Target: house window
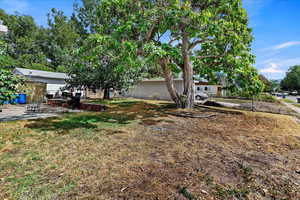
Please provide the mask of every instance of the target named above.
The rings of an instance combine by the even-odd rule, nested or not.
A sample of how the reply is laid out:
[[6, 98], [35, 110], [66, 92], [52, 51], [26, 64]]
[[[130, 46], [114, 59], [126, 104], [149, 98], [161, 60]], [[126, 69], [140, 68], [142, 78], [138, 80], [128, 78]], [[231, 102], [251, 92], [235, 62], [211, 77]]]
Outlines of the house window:
[[204, 90], [207, 91], [208, 91], [208, 87], [205, 87]]

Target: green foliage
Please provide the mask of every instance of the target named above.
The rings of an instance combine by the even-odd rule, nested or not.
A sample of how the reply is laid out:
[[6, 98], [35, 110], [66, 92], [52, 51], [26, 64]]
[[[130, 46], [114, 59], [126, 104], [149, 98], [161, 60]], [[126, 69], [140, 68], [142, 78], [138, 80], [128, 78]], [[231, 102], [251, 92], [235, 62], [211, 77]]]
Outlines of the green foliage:
[[281, 90], [280, 89], [280, 81], [278, 80], [270, 80], [271, 84], [271, 91], [274, 92]]
[[57, 67], [60, 66], [60, 70], [62, 70], [61, 66], [66, 64], [66, 60], [69, 60], [70, 51], [74, 50], [77, 45], [77, 43], [80, 39], [80, 35], [77, 31], [75, 21], [71, 19], [64, 15], [64, 13], [53, 8], [48, 15], [48, 24], [49, 28], [47, 30], [48, 35], [47, 42], [48, 44], [45, 49], [45, 53], [47, 57], [51, 62], [52, 67], [57, 70]]
[[273, 86], [272, 82], [267, 79], [264, 75], [259, 75], [259, 77], [260, 81], [264, 84], [265, 88], [264, 86], [264, 92], [269, 92], [273, 91]]
[[79, 87], [88, 88], [92, 90], [103, 89], [113, 89], [117, 90], [126, 89], [132, 85], [139, 79], [141, 71], [139, 67], [143, 63], [138, 62], [128, 55], [134, 51], [136, 47], [130, 43], [126, 43], [122, 46], [116, 44], [114, 40], [112, 40], [108, 37], [104, 37], [98, 34], [93, 34], [84, 41], [82, 47], [73, 52], [72, 60], [68, 66], [67, 70], [71, 78], [68, 82], [71, 87]]
[[4, 39], [7, 44], [7, 55], [14, 59], [16, 61], [13, 63], [9, 62], [4, 65], [12, 65], [15, 67], [30, 67], [33, 63], [43, 64], [47, 64], [47, 60], [42, 50], [41, 44], [45, 42], [44, 37], [40, 37], [44, 29], [37, 26], [32, 17], [27, 15], [18, 15], [20, 14], [12, 15], [7, 14], [2, 10], [0, 10], [0, 18], [8, 28], [10, 30], [4, 38]]
[[[126, 45], [128, 48], [128, 54], [113, 54], [115, 56], [134, 63], [136, 59], [142, 59], [149, 65], [155, 65], [161, 63], [167, 64], [167, 67], [175, 73], [186, 71], [191, 67], [194, 72], [201, 75], [205, 78], [212, 79], [216, 72], [223, 72], [226, 76], [231, 86], [234, 87], [238, 81], [240, 85], [235, 90], [245, 90], [246, 95], [255, 95], [262, 91], [262, 85], [259, 80], [257, 72], [253, 66], [255, 58], [250, 52], [250, 48], [252, 40], [251, 29], [248, 28], [248, 19], [246, 11], [242, 8], [242, 4], [241, 0], [217, 0], [191, 1], [163, 0], [153, 1], [143, 0], [139, 1], [127, 0], [83, 0], [83, 7], [77, 7], [78, 15], [85, 27], [87, 31], [99, 33], [103, 38], [97, 41], [107, 48], [111, 45], [106, 42], [106, 40], [112, 41], [114, 48], [122, 49]], [[187, 96], [187, 94], [178, 94], [177, 97], [181, 96]], [[185, 101], [190, 100], [185, 97]]]
[[269, 94], [265, 93], [262, 93], [260, 94], [257, 96], [256, 96], [255, 100], [260, 101], [267, 102], [276, 103], [281, 102], [273, 96]]
[[14, 60], [8, 55], [7, 54], [7, 45], [4, 41], [0, 39], [0, 106], [1, 104], [2, 106], [5, 101], [11, 101], [15, 99], [18, 92], [17, 88], [18, 84], [22, 83], [22, 79], [19, 78], [12, 73], [11, 70], [10, 64], [14, 63]]
[[[65, 65], [66, 60], [69, 60], [69, 52], [72, 51], [81, 39], [82, 29], [78, 24], [75, 17], [67, 18], [63, 12], [52, 9], [48, 16], [48, 27], [46, 28], [38, 26], [31, 16], [17, 14], [11, 15], [6, 13], [0, 9], [0, 18], [4, 23], [8, 27], [9, 31], [7, 35], [3, 37], [5, 44], [5, 48], [8, 53], [4, 56], [0, 56], [0, 66], [16, 67], [36, 69], [50, 71], [57, 71], [57, 70], [58, 66]], [[58, 70], [62, 71], [61, 66]], [[4, 46], [0, 43], [1, 48]]]
[[283, 90], [292, 91], [296, 91], [300, 92], [300, 65], [296, 65], [296, 66], [291, 67], [287, 73], [285, 78], [282, 80], [280, 84]]
[[248, 97], [248, 98], [257, 96], [264, 91], [264, 87], [265, 87], [263, 83], [260, 79], [256, 69], [252, 66], [248, 66], [238, 73], [237, 72], [231, 80], [232, 81], [228, 88], [233, 94], [244, 97]]
[[6, 101], [11, 101], [15, 99], [18, 92], [18, 87], [16, 87], [24, 81], [18, 77], [11, 72], [6, 70], [0, 69], [0, 105], [4, 105], [2, 104]]

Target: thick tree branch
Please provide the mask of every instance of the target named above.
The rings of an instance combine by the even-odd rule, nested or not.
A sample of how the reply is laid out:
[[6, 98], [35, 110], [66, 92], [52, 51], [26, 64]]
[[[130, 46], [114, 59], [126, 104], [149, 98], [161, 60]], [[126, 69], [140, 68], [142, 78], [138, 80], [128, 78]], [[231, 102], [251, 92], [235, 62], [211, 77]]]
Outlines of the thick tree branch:
[[189, 50], [191, 50], [197, 46], [197, 45], [208, 41], [212, 41], [215, 39], [210, 38], [212, 39], [206, 38], [208, 39], [196, 40], [195, 42], [191, 43], [190, 48], [189, 46]]
[[226, 52], [220, 55], [208, 55], [202, 56], [198, 56], [196, 57], [200, 59], [209, 58], [220, 58], [226, 56], [227, 53]]

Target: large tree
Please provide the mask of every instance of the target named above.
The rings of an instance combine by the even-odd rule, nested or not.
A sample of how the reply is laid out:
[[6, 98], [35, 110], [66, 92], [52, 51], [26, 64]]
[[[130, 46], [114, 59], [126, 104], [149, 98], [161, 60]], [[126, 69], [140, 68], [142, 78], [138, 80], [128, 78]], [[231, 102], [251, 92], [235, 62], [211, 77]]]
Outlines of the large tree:
[[42, 27], [37, 25], [31, 16], [18, 14], [8, 14], [0, 9], [0, 18], [8, 28], [9, 32], [4, 38], [7, 44], [8, 55], [14, 59], [15, 63], [7, 62], [10, 60], [6, 60], [6, 65], [11, 65], [14, 67], [37, 69], [49, 71], [64, 71], [64, 66], [68, 57], [70, 52], [75, 48], [86, 35], [83, 28], [74, 15], [70, 17], [65, 16], [64, 13], [53, 8], [48, 15], [48, 27]]
[[13, 63], [14, 67], [34, 68], [38, 68], [42, 66], [47, 69], [47, 59], [39, 44], [43, 41], [45, 42], [45, 38], [40, 38], [39, 36], [46, 30], [38, 26], [37, 26], [32, 17], [28, 15], [22, 15], [18, 14], [12, 15], [6, 13], [0, 9], [0, 18], [4, 23], [8, 27], [9, 31], [4, 38], [4, 39], [8, 46], [7, 51], [8, 55], [16, 61]]
[[[94, 91], [99, 90], [99, 89], [104, 91], [104, 99], [110, 99], [109, 93], [110, 89], [118, 90], [127, 89], [135, 83], [141, 77], [142, 71], [142, 62], [136, 62], [137, 59], [132, 60], [129, 54], [132, 53], [130, 47], [125, 49], [120, 49], [118, 44], [108, 38], [102, 41], [103, 38], [97, 34], [93, 34], [84, 41], [81, 47], [74, 51], [72, 58], [69, 63], [67, 70], [71, 78], [68, 81], [70, 87], [83, 88], [87, 88]], [[123, 59], [123, 57], [127, 57], [129, 59]]]
[[286, 76], [281, 82], [281, 86], [283, 90], [290, 91], [296, 91], [300, 92], [300, 65], [295, 65], [297, 66], [290, 67], [289, 71], [287, 72]]
[[77, 25], [75, 19], [67, 17], [62, 11], [57, 10], [53, 8], [48, 15], [48, 24], [49, 28], [47, 29], [48, 37], [46, 41], [47, 46], [46, 46], [45, 50], [47, 57], [50, 61], [52, 67], [58, 71], [64, 71], [64, 65], [66, 65], [66, 61], [71, 51], [75, 49], [78, 45], [79, 40], [81, 40], [80, 36], [80, 30]]
[[[250, 54], [250, 47], [252, 39], [251, 31], [248, 27], [248, 19], [246, 11], [242, 8], [242, 4], [241, 0], [205, 0], [201, 1], [189, 0], [150, 0], [84, 0], [83, 8], [79, 9], [79, 15], [86, 25], [93, 32], [97, 32], [104, 38], [109, 38], [116, 41], [120, 48], [125, 45], [129, 45], [135, 49], [133, 57], [143, 58], [149, 63], [158, 64], [162, 69], [170, 95], [179, 108], [192, 108], [194, 105], [194, 92], [193, 75], [199, 72], [209, 75], [217, 71], [221, 71], [227, 74], [228, 80], [232, 80], [237, 77], [241, 78], [250, 79], [249, 83], [258, 88], [260, 85], [257, 81], [257, 73], [253, 73], [254, 69], [251, 65], [254, 63], [254, 56]], [[173, 70], [179, 70], [183, 72], [184, 84], [184, 89], [183, 93], [179, 93], [176, 89], [173, 78]]]

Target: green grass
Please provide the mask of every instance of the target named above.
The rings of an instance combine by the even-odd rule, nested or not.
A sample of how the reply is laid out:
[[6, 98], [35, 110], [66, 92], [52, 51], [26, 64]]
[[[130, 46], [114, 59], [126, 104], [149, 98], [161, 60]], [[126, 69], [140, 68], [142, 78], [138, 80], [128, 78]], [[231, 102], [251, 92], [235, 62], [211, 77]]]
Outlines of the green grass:
[[223, 98], [215, 98], [214, 100], [216, 101], [228, 103], [240, 104], [245, 103], [250, 103], [253, 101], [249, 100], [237, 99]]
[[107, 100], [101, 99], [87, 100], [83, 102], [92, 103], [106, 105], [110, 106], [127, 107], [131, 107], [129, 106], [135, 105], [139, 103], [142, 103], [142, 101], [133, 99], [128, 99], [118, 98], [114, 98], [116, 99]]
[[283, 102], [290, 103], [295, 103], [295, 102], [289, 99], [282, 99]]
[[41, 131], [69, 131], [80, 128], [89, 129], [95, 129], [99, 127], [108, 128], [117, 128], [123, 125], [129, 124], [134, 119], [129, 116], [110, 113], [102, 112], [104, 113], [95, 113], [73, 114], [67, 114], [63, 117], [57, 118], [52, 118], [45, 120], [34, 120], [32, 124], [27, 125], [28, 128], [37, 129]]
[[[227, 98], [215, 98], [214, 100], [222, 102], [234, 103], [235, 104], [252, 103], [252, 99], [251, 98], [247, 99], [243, 99]], [[279, 103], [279, 100], [278, 100], [274, 97], [268, 94], [262, 94], [256, 97], [254, 97], [254, 101], [257, 102], [257, 101], [261, 102], [278, 103]]]
[[298, 103], [293, 103], [293, 105], [300, 108], [300, 104]]
[[[3, 153], [0, 152], [0, 177], [5, 177], [4, 191], [16, 199], [55, 199], [60, 195], [69, 191], [76, 187], [76, 181], [62, 175], [59, 183], [50, 183], [46, 180], [50, 178], [46, 174], [53, 169], [60, 170], [59, 162], [68, 158], [64, 157], [55, 162], [48, 160], [49, 156], [54, 156], [58, 153], [54, 151], [48, 152], [44, 151], [43, 146], [52, 143], [62, 143], [67, 140], [72, 141], [90, 143], [104, 143], [107, 135], [116, 133], [122, 127], [134, 122], [134, 116], [122, 114], [106, 112], [101, 113], [72, 113], [66, 114], [61, 117], [37, 120], [32, 120], [21, 122], [7, 122], [2, 124], [0, 138], [0, 150], [11, 145], [13, 148], [8, 150]], [[3, 192], [0, 183], [0, 193]]]
[[[255, 148], [258, 141], [266, 149], [270, 141], [263, 138], [273, 138], [274, 149], [296, 148], [297, 143], [292, 136], [290, 140], [285, 140], [287, 145], [280, 146], [285, 137], [281, 136], [287, 121], [273, 121], [258, 114], [251, 113], [239, 116], [219, 111], [212, 111], [217, 114], [216, 120], [179, 118], [175, 121], [173, 116], [166, 115], [164, 111], [173, 112], [174, 105], [167, 102], [155, 101], [140, 102], [130, 99], [125, 100], [113, 100], [106, 103], [112, 105], [106, 112], [80, 113], [68, 113], [60, 117], [46, 119], [10, 122], [0, 122], [0, 199], [44, 200], [59, 199], [167, 199], [164, 195], [168, 192], [182, 198], [193, 200], [204, 194], [198, 192], [200, 187], [206, 186], [207, 195], [216, 197], [206, 199], [233, 199], [246, 200], [250, 190], [247, 186], [252, 184], [255, 176], [255, 167], [244, 164], [237, 165], [231, 160], [237, 160], [236, 154], [231, 154], [238, 148], [246, 146]], [[218, 176], [220, 166], [204, 162], [210, 155], [212, 145], [223, 149], [213, 158], [213, 163], [219, 163], [219, 157], [228, 157], [224, 165], [227, 169], [231, 169], [225, 177], [237, 176], [241, 181], [223, 185], [206, 169], [209, 164]], [[233, 141], [238, 140], [234, 144], [225, 142], [223, 137], [216, 136], [222, 126], [229, 140]], [[279, 125], [278, 139], [268, 131], [274, 127], [274, 123]], [[201, 109], [196, 110], [205, 115], [213, 110]], [[262, 132], [257, 134], [254, 126], [262, 127]], [[239, 138], [241, 133], [250, 133], [245, 137]], [[153, 127], [165, 131], [154, 131]], [[293, 126], [287, 126], [292, 130], [294, 135]], [[158, 194], [157, 198], [152, 194]]]

